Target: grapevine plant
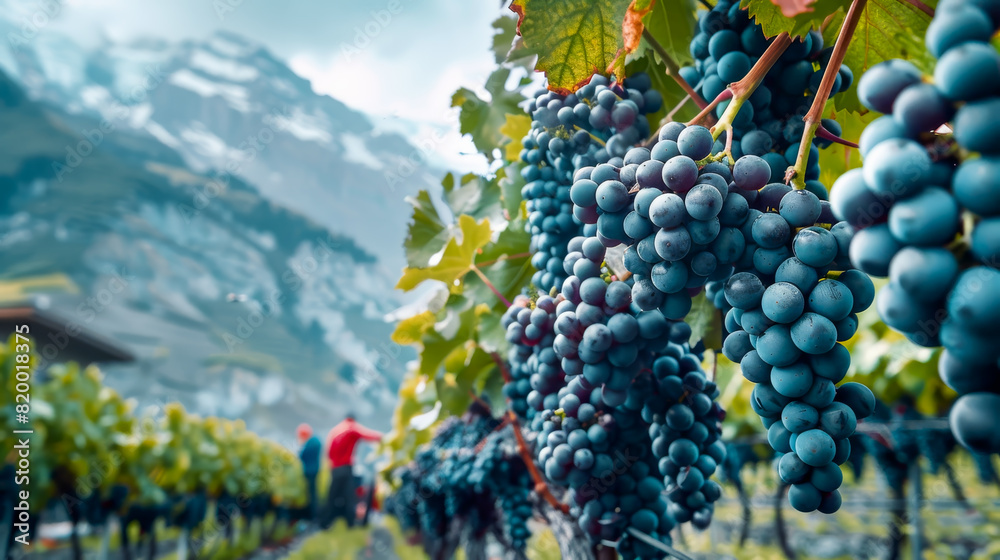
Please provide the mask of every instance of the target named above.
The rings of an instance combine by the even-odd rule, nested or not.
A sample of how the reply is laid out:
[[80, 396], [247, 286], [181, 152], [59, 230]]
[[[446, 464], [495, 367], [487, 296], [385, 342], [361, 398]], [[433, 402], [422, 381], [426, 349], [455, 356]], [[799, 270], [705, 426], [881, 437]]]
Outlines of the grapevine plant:
[[[408, 262], [397, 287], [409, 291], [431, 279], [442, 287], [423, 312], [398, 322], [394, 340], [419, 347], [420, 357], [402, 386], [385, 473], [396, 489], [396, 513], [441, 558], [441, 543], [481, 543], [489, 532], [508, 545], [512, 558], [525, 554], [527, 515], [544, 519], [556, 534], [564, 557], [682, 558], [671, 537], [679, 526], [708, 527], [721, 491], [716, 476], [754, 460], [727, 440], [760, 432], [773, 452], [770, 459], [794, 510], [832, 514], [841, 507], [845, 463], [858, 469], [869, 445], [856, 434], [862, 421], [888, 422], [883, 403], [903, 402], [913, 418], [948, 413], [955, 441], [982, 456], [1000, 452], [1000, 348], [990, 324], [1000, 310], [1000, 185], [995, 116], [1000, 108], [1000, 56], [991, 41], [1000, 25], [1000, 2], [993, 0], [842, 0], [791, 1], [513, 0], [513, 15], [494, 22], [497, 69], [487, 82], [488, 100], [464, 89], [453, 97], [462, 128], [492, 165], [489, 176], [448, 176], [442, 186], [446, 218], [425, 190], [412, 199], [413, 219], [406, 243]], [[467, 479], [499, 460], [521, 475], [500, 475], [484, 499], [500, 513], [456, 506], [485, 488]], [[940, 443], [909, 446], [939, 467], [951, 446], [938, 432]], [[887, 474], [908, 444], [900, 435], [897, 451], [872, 450]], [[465, 537], [449, 524], [457, 515], [485, 524]], [[461, 447], [490, 450], [491, 461], [473, 461]], [[532, 92], [531, 71], [544, 73], [545, 87]], [[482, 434], [483, 422], [500, 423], [496, 430]], [[515, 73], [527, 76], [510, 88]]]
[[[141, 535], [151, 543], [150, 552], [155, 551], [155, 525], [159, 520], [187, 531], [206, 528], [209, 508], [215, 510], [214, 532], [231, 534], [234, 514], [252, 520], [271, 512], [286, 522], [305, 513], [306, 487], [299, 460], [291, 450], [248, 431], [243, 421], [192, 415], [177, 403], [166, 404], [163, 409], [137, 414], [134, 402], [121, 397], [116, 391], [104, 385], [100, 371], [94, 365], [83, 369], [74, 363], [54, 365], [43, 374], [33, 373], [31, 396], [32, 423], [30, 471], [23, 480], [16, 480], [17, 441], [13, 430], [23, 430], [16, 413], [16, 341], [13, 336], [0, 350], [0, 385], [5, 393], [0, 405], [0, 424], [5, 428], [0, 447], [5, 459], [0, 482], [0, 500], [15, 500], [19, 491], [28, 488], [33, 530], [45, 515], [47, 506], [63, 508], [74, 526], [73, 557], [82, 558], [82, 549], [74, 527], [80, 522], [106, 528], [110, 517], [117, 516], [122, 526], [138, 525]], [[130, 554], [127, 531], [120, 532], [124, 555]]]

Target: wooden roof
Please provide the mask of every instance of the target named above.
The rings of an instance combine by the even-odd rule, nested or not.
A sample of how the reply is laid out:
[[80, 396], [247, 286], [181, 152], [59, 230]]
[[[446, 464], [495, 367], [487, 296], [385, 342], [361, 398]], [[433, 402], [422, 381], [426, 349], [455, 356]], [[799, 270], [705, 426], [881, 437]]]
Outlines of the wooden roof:
[[0, 337], [6, 341], [20, 325], [28, 325], [29, 334], [33, 345], [32, 352], [47, 363], [58, 363], [75, 361], [83, 365], [104, 362], [130, 362], [135, 360], [135, 356], [122, 344], [93, 332], [81, 323], [71, 320], [47, 309], [40, 309], [32, 304], [22, 304], [0, 306]]

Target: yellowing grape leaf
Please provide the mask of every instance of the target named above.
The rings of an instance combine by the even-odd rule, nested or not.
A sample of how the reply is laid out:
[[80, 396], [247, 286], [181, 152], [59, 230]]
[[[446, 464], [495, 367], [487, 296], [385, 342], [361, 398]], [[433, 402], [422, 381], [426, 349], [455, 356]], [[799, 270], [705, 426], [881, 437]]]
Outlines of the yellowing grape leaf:
[[435, 265], [426, 267], [406, 267], [395, 288], [410, 291], [426, 280], [439, 280], [453, 289], [461, 283], [461, 279], [470, 271], [477, 252], [490, 241], [491, 231], [489, 220], [485, 219], [478, 223], [471, 216], [461, 215], [458, 222], [458, 229], [462, 240], [453, 237], [449, 240], [440, 259]]
[[[592, 75], [614, 73], [619, 78], [623, 77], [626, 47], [623, 29], [632, 0], [514, 0], [509, 8], [518, 15], [518, 33], [522, 36], [525, 47], [538, 56], [536, 70], [546, 73], [549, 89], [562, 93], [570, 93], [587, 83]], [[635, 35], [635, 17], [631, 16], [628, 23], [630, 36]]]
[[433, 327], [435, 320], [434, 314], [429, 311], [426, 311], [402, 320], [397, 325], [395, 330], [392, 335], [392, 340], [396, 343], [402, 345], [408, 345], [419, 344], [422, 340], [423, 336], [427, 329]]
[[521, 114], [507, 114], [505, 117], [505, 123], [499, 129], [499, 131], [507, 141], [504, 147], [504, 156], [507, 161], [512, 162], [518, 161], [523, 145], [522, 141], [529, 131], [531, 123], [531, 117], [523, 113]]

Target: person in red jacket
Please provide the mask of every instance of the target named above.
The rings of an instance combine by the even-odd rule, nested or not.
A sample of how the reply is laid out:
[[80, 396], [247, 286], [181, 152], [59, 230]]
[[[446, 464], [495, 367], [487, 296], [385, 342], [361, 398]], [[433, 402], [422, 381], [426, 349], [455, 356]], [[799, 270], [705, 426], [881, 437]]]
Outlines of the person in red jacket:
[[355, 421], [353, 414], [348, 413], [343, 421], [332, 429], [328, 436], [328, 455], [332, 470], [326, 512], [323, 527], [328, 528], [340, 517], [344, 517], [349, 527], [353, 527], [356, 520], [356, 486], [352, 468], [354, 451], [359, 440], [376, 442], [381, 440], [382, 434], [364, 427]]

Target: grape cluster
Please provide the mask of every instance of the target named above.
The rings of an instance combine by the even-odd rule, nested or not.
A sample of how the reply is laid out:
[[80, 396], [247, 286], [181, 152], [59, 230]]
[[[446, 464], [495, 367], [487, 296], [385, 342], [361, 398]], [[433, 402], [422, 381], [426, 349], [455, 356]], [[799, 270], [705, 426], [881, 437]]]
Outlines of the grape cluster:
[[423, 538], [425, 549], [439, 545], [454, 526], [453, 520], [462, 519], [462, 530], [467, 531], [470, 538], [482, 539], [489, 530], [502, 530], [515, 548], [523, 552], [530, 534], [527, 523], [533, 513], [528, 498], [533, 485], [526, 466], [508, 441], [509, 434], [496, 430], [499, 423], [482, 410], [475, 407], [461, 419], [452, 417], [441, 424], [430, 443], [418, 449], [413, 462], [397, 473], [402, 485], [387, 503], [387, 510], [398, 518], [403, 528], [417, 530]]
[[858, 97], [867, 108], [886, 114], [872, 122], [861, 135], [860, 146], [864, 159], [863, 169], [849, 171], [837, 180], [831, 200], [837, 215], [858, 229], [849, 254], [858, 268], [874, 276], [889, 277], [889, 284], [879, 292], [877, 307], [884, 322], [921, 346], [945, 346], [938, 366], [941, 379], [961, 395], [951, 412], [952, 430], [962, 445], [981, 452], [1000, 452], [1000, 334], [993, 327], [1000, 308], [1000, 173], [1000, 148], [995, 131], [1000, 100], [1000, 56], [989, 41], [1000, 25], [1000, 5], [989, 1], [949, 0], [938, 9], [925, 37], [929, 51], [939, 59], [931, 81], [909, 62], [894, 59], [872, 67], [858, 83]]
[[513, 548], [523, 552], [531, 534], [527, 524], [533, 515], [533, 509], [530, 500], [530, 494], [534, 486], [529, 473], [520, 460], [512, 461], [513, 451], [504, 448], [506, 442], [498, 434], [487, 438], [481, 450], [477, 452], [472, 474], [469, 481], [474, 488], [489, 488], [496, 497], [503, 515], [505, 533], [511, 540]]
[[837, 387], [850, 367], [850, 352], [840, 343], [852, 337], [858, 328], [857, 314], [867, 308], [874, 299], [874, 285], [864, 273], [849, 267], [848, 250], [852, 234], [849, 224], [835, 223], [828, 229], [813, 224], [824, 223], [822, 202], [812, 193], [802, 190], [786, 190], [776, 205], [778, 211], [757, 212], [748, 228], [748, 246], [754, 248], [752, 269], [735, 273], [727, 282], [723, 294], [732, 307], [725, 320], [731, 331], [722, 348], [727, 358], [740, 363], [743, 375], [755, 385], [751, 405], [764, 422], [771, 447], [781, 454], [777, 474], [790, 485], [789, 502], [798, 510], [831, 513], [839, 509], [842, 474], [838, 466], [847, 460], [857, 421], [870, 415], [875, 404], [871, 390], [854, 382]]
[[[668, 319], [682, 319], [690, 309], [691, 296], [712, 280], [723, 280], [729, 276], [745, 249], [745, 238], [740, 230], [750, 214], [750, 206], [770, 175], [766, 163], [756, 156], [743, 156], [732, 170], [722, 163], [709, 163], [699, 168], [697, 162], [707, 157], [713, 149], [711, 133], [701, 126], [686, 127], [676, 123], [661, 130], [660, 141], [654, 146], [651, 159], [643, 165], [652, 171], [638, 174], [637, 189], [624, 221], [635, 234], [635, 241], [625, 252], [625, 267], [636, 276], [632, 295], [641, 309], [659, 308]], [[608, 182], [602, 182], [598, 189], [602, 196], [608, 189]], [[586, 181], [577, 181], [583, 187], [591, 186]], [[603, 231], [599, 221], [598, 234]]]
[[640, 312], [633, 308], [632, 289], [627, 282], [614, 280], [609, 283], [601, 273], [606, 250], [603, 244], [595, 237], [574, 239], [569, 246], [570, 251], [565, 260], [566, 269], [574, 272], [563, 285], [562, 295], [565, 299], [558, 306], [553, 347], [567, 377], [582, 376], [589, 385], [601, 388], [601, 404], [611, 407], [623, 405], [627, 398], [627, 389], [648, 360], [652, 348], [661, 346], [670, 335], [670, 325], [660, 312]]
[[[644, 424], [636, 411], [625, 406], [606, 409], [598, 414], [593, 402], [601, 403], [600, 389], [585, 390], [586, 382], [582, 377], [571, 380], [564, 397], [568, 404], [586, 400], [575, 410], [544, 411], [542, 418], [548, 415], [538, 434], [538, 463], [544, 465], [547, 481], [568, 488], [568, 503], [581, 528], [595, 544], [601, 540], [618, 542], [618, 551], [625, 558], [659, 558], [657, 551], [640, 542], [631, 542], [624, 529], [631, 527], [669, 544], [669, 531], [677, 524], [668, 512], [662, 479], [656, 475], [655, 463]], [[638, 387], [628, 389], [633, 404], [641, 402], [645, 395], [639, 394]]]
[[[831, 49], [824, 49], [824, 41], [821, 33], [813, 31], [804, 38], [794, 41], [769, 71], [762, 82], [738, 111], [733, 123], [732, 155], [737, 158], [743, 155], [761, 156], [769, 165], [772, 172], [769, 182], [782, 182], [787, 167], [795, 163], [803, 130], [802, 118], [811, 104], [830, 59]], [[760, 26], [752, 22], [746, 10], [740, 9], [739, 1], [719, 1], [712, 10], [701, 13], [698, 31], [689, 47], [696, 64], [681, 69], [680, 75], [709, 101], [716, 99], [730, 84], [744, 78], [772, 41], [766, 38]], [[817, 138], [812, 146], [806, 176], [809, 180], [817, 179], [819, 174], [817, 146], [822, 147], [829, 142]], [[833, 94], [845, 91], [853, 84], [853, 75], [848, 67], [841, 66], [832, 90]], [[823, 119], [823, 127], [837, 136], [841, 130], [835, 120]], [[716, 115], [721, 117], [731, 101], [727, 100], [716, 106]]]
[[630, 147], [650, 134], [650, 126], [646, 116], [662, 108], [662, 97], [645, 74], [637, 73], [621, 84], [611, 83], [603, 76], [594, 76], [589, 83], [574, 94], [565, 95], [545, 90], [538, 91], [527, 107], [532, 119], [531, 129], [523, 141], [521, 160], [528, 165], [522, 168], [522, 176], [528, 182], [521, 191], [528, 210], [528, 230], [532, 237], [533, 264], [537, 271], [531, 281], [541, 291], [559, 290], [565, 277], [562, 266], [568, 240], [581, 233], [580, 222], [574, 217], [569, 199], [569, 190], [575, 170], [600, 163], [623, 164], [621, 158]]
[[726, 447], [720, 440], [723, 411], [715, 400], [719, 395], [719, 390], [715, 383], [707, 380], [698, 356], [691, 353], [687, 344], [678, 344], [671, 342], [652, 363], [652, 371], [644, 391], [649, 395], [642, 411], [643, 417], [649, 420], [653, 454], [658, 460], [657, 468], [664, 477], [669, 504], [668, 511], [677, 523], [690, 522], [699, 529], [707, 529], [712, 517], [715, 503], [722, 495], [721, 485], [710, 478], [726, 458]]
[[558, 398], [555, 393], [564, 385], [564, 376], [559, 358], [553, 349], [555, 334], [554, 327], [557, 305], [562, 299], [543, 295], [533, 302], [527, 296], [518, 296], [502, 318], [501, 324], [506, 330], [506, 338], [509, 344], [508, 360], [512, 382], [506, 383], [503, 390], [515, 413], [522, 418], [532, 419], [538, 410], [558, 408]]
[[[540, 297], [536, 306], [555, 307], [554, 338], [520, 324], [549, 324], [552, 315], [523, 307], [511, 314], [508, 331], [521, 339], [518, 343], [539, 341], [558, 357], [561, 386], [544, 396], [529, 397], [537, 461], [549, 483], [568, 489], [568, 502], [583, 531], [594, 541], [615, 541], [622, 558], [658, 558], [660, 553], [625, 530], [631, 527], [669, 544], [669, 531], [679, 522], [693, 521], [703, 528], [711, 520], [711, 503], [718, 498], [718, 484], [708, 480], [710, 459], [700, 459], [699, 485], [684, 456], [665, 479], [662, 469], [669, 464], [668, 448], [657, 445], [679, 441], [675, 448], [693, 446], [697, 461], [718, 439], [721, 410], [714, 401], [719, 389], [705, 378], [698, 357], [687, 344], [692, 332], [685, 323], [667, 321], [659, 311], [643, 311], [633, 304], [630, 282], [616, 280], [602, 267], [607, 247], [596, 237], [577, 237], [568, 242], [564, 270], [568, 276], [556, 298]], [[664, 415], [673, 413], [690, 406], [699, 426], [675, 434], [665, 425]], [[672, 485], [670, 495], [664, 495], [665, 482]], [[715, 445], [711, 454], [725, 449]], [[676, 384], [682, 391], [672, 392]]]

